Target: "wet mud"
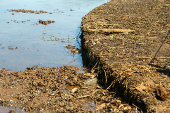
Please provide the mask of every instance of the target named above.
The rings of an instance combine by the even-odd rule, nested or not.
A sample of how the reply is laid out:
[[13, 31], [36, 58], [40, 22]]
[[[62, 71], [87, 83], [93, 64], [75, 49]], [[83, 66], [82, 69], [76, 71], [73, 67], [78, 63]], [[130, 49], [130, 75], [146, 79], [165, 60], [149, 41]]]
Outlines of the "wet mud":
[[170, 56], [170, 47], [169, 43], [170, 31], [170, 4], [169, 0], [159, 0], [155, 1], [143, 0], [139, 1], [135, 0], [126, 0], [118, 1], [120, 0], [115, 0], [108, 3], [102, 5], [96, 8], [83, 17], [82, 26], [82, 53], [84, 64], [91, 69], [95, 70], [98, 74], [99, 84], [103, 86], [108, 90], [114, 90], [125, 101], [132, 105], [134, 104], [140, 108], [144, 112], [169, 112], [170, 110], [170, 69], [170, 64], [169, 60]]
[[[169, 18], [170, 13], [169, 2], [168, 0], [159, 1], [155, 2], [147, 0], [138, 1], [134, 0], [134, 1], [115, 0], [96, 8], [83, 17], [82, 26], [82, 55], [84, 64], [89, 69], [82, 73], [80, 69], [74, 66], [68, 66], [68, 65], [58, 68], [44, 68], [37, 65], [33, 67], [28, 68], [24, 71], [16, 72], [9, 72], [9, 70], [5, 69], [0, 70], [0, 102], [1, 106], [10, 107], [9, 112], [17, 112], [12, 107], [20, 108], [27, 112], [42, 112], [44, 113], [51, 112], [120, 112], [137, 113], [144, 112], [169, 112], [170, 110], [169, 106], [170, 100], [170, 69], [168, 60], [170, 56], [169, 53], [170, 41], [166, 40], [156, 58], [153, 57], [162, 43], [167, 34], [170, 27]], [[20, 9], [18, 10], [10, 10], [11, 12], [34, 13], [36, 14], [49, 13], [44, 11], [37, 11]], [[65, 46], [73, 53], [80, 53], [81, 50], [70, 45]], [[40, 24], [49, 24], [48, 21], [39, 20]], [[50, 41], [62, 40], [64, 39], [56, 38]], [[10, 50], [14, 50], [16, 47], [9, 47]], [[45, 33], [43, 35], [52, 36]], [[134, 32], [129, 32], [130, 29]], [[70, 11], [74, 11], [71, 8]], [[65, 13], [62, 10], [61, 13]]]
[[[14, 50], [18, 49], [18, 47], [8, 46], [8, 50]], [[7, 49], [5, 47], [4, 48], [2, 44], [0, 44], [0, 47], [3, 49]], [[1, 47], [1, 46], [2, 46], [3, 47]]]
[[103, 89], [97, 83], [97, 74], [88, 72], [82, 73], [80, 69], [74, 66], [69, 66], [67, 65], [63, 67], [57, 68], [43, 68], [36, 65], [36, 66], [29, 68], [22, 72], [10, 72], [6, 69], [1, 70], [0, 75], [0, 80], [1, 78], [0, 85], [0, 102], [1, 106], [21, 108], [23, 110], [27, 112], [41, 112], [45, 113], [50, 112], [99, 112], [97, 111], [104, 112], [130, 112], [128, 113], [136, 112], [136, 107], [132, 106], [122, 102], [119, 98], [115, 96], [116, 94]]
[[[40, 11], [29, 10], [21, 9], [12, 9], [8, 11], [10, 12], [14, 12], [19, 13], [19, 12], [24, 13], [30, 13], [39, 14], [48, 13], [48, 12], [40, 10]], [[46, 25], [53, 23], [55, 23], [55, 21], [53, 20], [47, 20], [47, 21], [39, 19], [41, 20], [37, 21], [39, 22], [35, 24], [37, 25], [41, 24]], [[20, 23], [24, 23], [27, 21], [21, 21], [13, 20], [13, 22]], [[52, 14], [52, 12], [49, 12], [49, 14]], [[12, 15], [16, 15], [13, 13], [12, 13]], [[26, 20], [29, 21], [31, 20]], [[8, 21], [7, 23], [9, 23]], [[11, 19], [11, 21], [12, 21], [12, 20]]]
[[81, 49], [77, 48], [74, 48], [76, 47], [68, 44], [69, 45], [65, 46], [67, 49], [71, 50], [71, 53], [81, 53]]
[[[21, 9], [12, 9], [8, 11], [13, 12], [20, 13], [18, 12], [25, 13], [33, 13], [37, 14], [48, 13], [48, 12], [40, 10], [40, 11], [29, 10]], [[13, 13], [12, 13], [13, 15], [15, 14]]]
[[[63, 13], [65, 12], [58, 9], [54, 9], [53, 12], [49, 12], [41, 10], [39, 11], [35, 10], [37, 11], [33, 10], [29, 10], [21, 9], [11, 9], [7, 11], [11, 12], [15, 12], [15, 13], [11, 13], [12, 15], [16, 15], [14, 14], [17, 13], [28, 13], [41, 14], [46, 13], [50, 14], [57, 13]], [[70, 9], [70, 11], [74, 11], [74, 9]], [[5, 11], [5, 13], [6, 13], [6, 12]]]
[[54, 19], [53, 21], [51, 20], [46, 21], [40, 20], [39, 20], [39, 24], [47, 25], [48, 24], [55, 23]]

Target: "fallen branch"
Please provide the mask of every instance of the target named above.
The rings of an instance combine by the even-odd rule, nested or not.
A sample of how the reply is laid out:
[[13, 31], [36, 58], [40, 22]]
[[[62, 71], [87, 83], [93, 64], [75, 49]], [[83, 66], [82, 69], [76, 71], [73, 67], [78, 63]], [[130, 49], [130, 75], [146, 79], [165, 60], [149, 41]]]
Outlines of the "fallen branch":
[[[170, 57], [157, 57], [154, 59], [170, 59]], [[143, 59], [152, 59], [152, 57], [138, 57], [136, 58]]]
[[87, 32], [91, 33], [94, 32], [107, 33], [121, 33], [128, 32], [126, 33], [130, 32], [134, 32], [136, 30], [124, 29], [87, 29]]
[[86, 95], [78, 97], [78, 99], [83, 98], [90, 97], [90, 95]]

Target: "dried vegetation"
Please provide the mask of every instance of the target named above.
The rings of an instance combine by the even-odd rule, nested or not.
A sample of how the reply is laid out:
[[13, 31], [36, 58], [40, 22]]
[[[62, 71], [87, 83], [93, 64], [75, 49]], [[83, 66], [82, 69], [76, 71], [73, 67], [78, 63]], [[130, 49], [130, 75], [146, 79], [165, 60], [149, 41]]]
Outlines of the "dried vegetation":
[[[83, 52], [84, 64], [87, 64], [87, 66], [95, 68], [99, 75], [98, 77], [100, 80], [100, 84], [104, 85], [108, 90], [113, 89], [122, 96], [124, 100], [131, 104], [135, 104], [139, 107], [146, 112], [166, 112], [170, 111], [170, 95], [170, 61], [170, 47], [169, 38], [164, 42], [165, 37], [169, 37], [170, 23], [170, 3], [168, 0], [158, 1], [141, 0], [141, 1], [132, 0], [124, 1], [115, 0], [96, 8], [83, 17], [82, 25], [83, 35], [82, 43], [83, 47]], [[106, 32], [107, 28], [108, 30], [121, 29], [123, 30], [128, 29], [135, 31], [133, 33], [127, 32]], [[159, 51], [158, 50], [162, 42], [163, 44]], [[105, 32], [101, 32], [103, 28]], [[149, 62], [153, 59], [154, 58], [153, 62]], [[92, 32], [89, 32], [89, 28]]]
[[131, 113], [136, 111], [136, 108], [133, 106], [129, 106], [128, 104], [122, 103], [120, 99], [116, 97], [114, 92], [109, 92], [103, 89], [97, 85], [97, 79], [95, 73], [78, 73], [79, 69], [73, 66], [66, 66], [58, 68], [43, 68], [36, 66], [31, 68], [27, 68], [24, 72], [9, 72], [5, 69], [1, 70], [0, 75], [0, 103], [2, 106], [15, 107], [20, 108], [28, 112], [40, 112], [44, 113], [59, 112], [99, 112], [127, 112]]

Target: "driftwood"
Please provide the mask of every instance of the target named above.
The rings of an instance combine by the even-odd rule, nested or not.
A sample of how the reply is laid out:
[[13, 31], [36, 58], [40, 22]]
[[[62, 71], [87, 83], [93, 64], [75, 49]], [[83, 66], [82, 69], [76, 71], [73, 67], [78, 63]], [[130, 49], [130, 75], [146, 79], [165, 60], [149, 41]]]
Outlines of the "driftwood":
[[130, 32], [134, 32], [136, 30], [124, 29], [87, 29], [87, 32], [91, 33], [94, 32], [107, 33], [121, 33], [128, 32], [126, 33]]
[[[154, 59], [170, 59], [170, 57], [157, 57]], [[138, 57], [136, 58], [145, 59], [152, 59], [152, 57]]]

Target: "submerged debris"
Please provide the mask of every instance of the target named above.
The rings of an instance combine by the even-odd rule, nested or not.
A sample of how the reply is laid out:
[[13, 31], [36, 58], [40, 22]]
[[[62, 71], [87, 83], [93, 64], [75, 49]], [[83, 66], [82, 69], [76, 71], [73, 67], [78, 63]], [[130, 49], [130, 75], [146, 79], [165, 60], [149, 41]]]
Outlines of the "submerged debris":
[[55, 21], [49, 20], [45, 21], [41, 20], [39, 20], [39, 24], [47, 25], [48, 24], [55, 23]]
[[76, 47], [68, 44], [69, 45], [65, 46], [67, 49], [71, 49], [71, 53], [74, 53], [72, 54], [76, 53], [80, 53], [82, 51], [80, 49], [76, 48], [74, 48]]
[[20, 13], [18, 12], [27, 13], [32, 13], [39, 14], [44, 13], [48, 13], [48, 12], [40, 10], [40, 11], [29, 10], [21, 9], [11, 9], [10, 12], [15, 12]]

